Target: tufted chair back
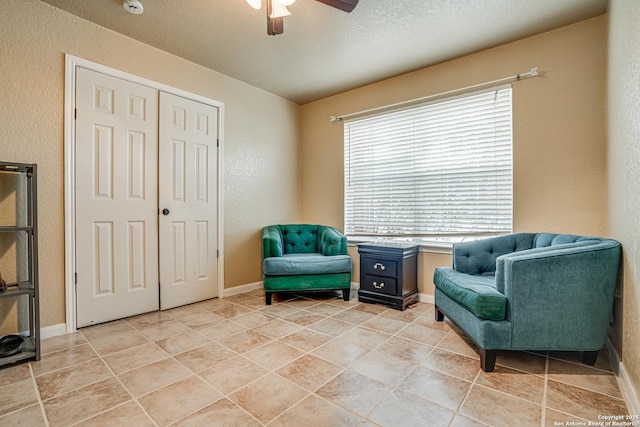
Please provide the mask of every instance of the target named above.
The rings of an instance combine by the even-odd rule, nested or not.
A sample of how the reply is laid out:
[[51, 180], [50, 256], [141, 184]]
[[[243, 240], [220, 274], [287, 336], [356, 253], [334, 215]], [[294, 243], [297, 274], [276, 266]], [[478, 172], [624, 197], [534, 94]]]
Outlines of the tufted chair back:
[[497, 258], [503, 255], [524, 250], [543, 248], [553, 246], [576, 243], [583, 243], [603, 240], [596, 237], [586, 237], [569, 234], [539, 233], [518, 233], [474, 242], [470, 247], [466, 242], [453, 245], [453, 268], [458, 271], [463, 271], [469, 274], [480, 275], [495, 275]]
[[318, 225], [306, 224], [290, 224], [279, 226], [282, 236], [284, 246], [283, 249], [284, 254], [303, 253], [314, 253], [318, 252]]

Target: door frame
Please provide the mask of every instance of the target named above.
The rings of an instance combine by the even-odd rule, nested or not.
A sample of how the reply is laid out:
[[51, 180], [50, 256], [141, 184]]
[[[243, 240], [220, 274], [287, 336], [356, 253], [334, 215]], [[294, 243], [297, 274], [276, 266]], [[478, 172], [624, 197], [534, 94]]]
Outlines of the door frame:
[[224, 264], [223, 191], [223, 151], [224, 103], [112, 68], [65, 53], [64, 123], [64, 208], [65, 264], [64, 271], [65, 293], [65, 325], [66, 333], [74, 333], [77, 329], [75, 279], [76, 266], [75, 197], [76, 174], [75, 165], [75, 152], [76, 148], [75, 127], [76, 67], [81, 67], [152, 88], [203, 103], [217, 108], [218, 114], [218, 130], [217, 183], [216, 187], [217, 195], [217, 224], [218, 272], [217, 276], [218, 286], [218, 298], [222, 298], [224, 293]]

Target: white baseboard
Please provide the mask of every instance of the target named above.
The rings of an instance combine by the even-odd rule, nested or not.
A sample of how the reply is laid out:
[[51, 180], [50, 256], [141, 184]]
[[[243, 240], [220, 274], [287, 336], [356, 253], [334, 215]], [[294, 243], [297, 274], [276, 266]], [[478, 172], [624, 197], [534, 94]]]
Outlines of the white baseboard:
[[262, 287], [262, 282], [256, 282], [252, 283], [231, 287], [233, 288], [225, 288], [223, 298], [231, 296], [249, 292]]
[[419, 301], [422, 302], [434, 304], [434, 295], [426, 294], [421, 294], [423, 293], [419, 294]]
[[44, 327], [40, 329], [40, 338], [43, 339], [49, 338], [66, 334], [67, 333], [66, 329], [66, 325], [64, 323], [60, 323], [55, 325]]
[[608, 338], [607, 343], [607, 347], [610, 357], [610, 361], [615, 372], [616, 372], [623, 397], [627, 405], [628, 413], [633, 415], [640, 414], [640, 401], [638, 397], [638, 394], [630, 380], [623, 363], [620, 359], [611, 341]]

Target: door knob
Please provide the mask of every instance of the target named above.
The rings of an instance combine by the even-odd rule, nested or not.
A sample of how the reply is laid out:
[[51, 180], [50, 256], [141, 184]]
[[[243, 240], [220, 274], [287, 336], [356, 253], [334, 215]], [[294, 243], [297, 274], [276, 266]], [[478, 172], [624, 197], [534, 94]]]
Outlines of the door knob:
[[163, 215], [165, 215], [165, 216], [169, 214], [170, 213], [169, 209], [165, 208], [162, 211]]

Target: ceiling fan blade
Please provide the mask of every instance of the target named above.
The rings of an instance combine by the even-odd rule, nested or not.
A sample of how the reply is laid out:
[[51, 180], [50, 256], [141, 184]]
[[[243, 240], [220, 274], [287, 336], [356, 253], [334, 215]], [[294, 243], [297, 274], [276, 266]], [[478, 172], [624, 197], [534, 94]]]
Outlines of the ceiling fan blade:
[[315, 0], [327, 5], [349, 13], [355, 8], [358, 3], [358, 0]]

